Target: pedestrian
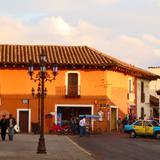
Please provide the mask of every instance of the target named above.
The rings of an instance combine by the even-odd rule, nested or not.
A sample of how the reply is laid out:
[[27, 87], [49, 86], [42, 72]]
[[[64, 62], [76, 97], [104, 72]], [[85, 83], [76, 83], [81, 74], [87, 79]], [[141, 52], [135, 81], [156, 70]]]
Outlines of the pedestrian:
[[13, 118], [12, 114], [9, 115], [8, 124], [8, 132], [9, 140], [12, 141], [13, 141], [14, 131], [14, 126], [16, 125], [16, 121], [15, 118]]
[[2, 141], [5, 141], [6, 135], [6, 131], [8, 127], [8, 118], [7, 120], [6, 115], [3, 115], [1, 120], [0, 120], [1, 134]]
[[118, 131], [121, 132], [122, 130], [122, 121], [120, 116], [117, 121], [118, 127]]
[[75, 128], [76, 132], [75, 130], [76, 134], [79, 134], [79, 119], [80, 118], [76, 117], [76, 121]]
[[123, 128], [124, 130], [124, 126], [128, 124], [128, 117], [126, 115], [122, 121]]
[[86, 120], [84, 116], [82, 119], [81, 117], [81, 120], [79, 122], [80, 136], [81, 137], [86, 135]]

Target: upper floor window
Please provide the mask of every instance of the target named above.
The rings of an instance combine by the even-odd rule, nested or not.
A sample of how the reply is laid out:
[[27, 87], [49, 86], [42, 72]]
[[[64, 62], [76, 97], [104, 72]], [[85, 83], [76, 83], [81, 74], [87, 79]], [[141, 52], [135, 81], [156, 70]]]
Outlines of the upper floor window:
[[128, 84], [129, 90], [128, 88], [130, 94], [131, 93], [133, 92], [133, 82], [132, 78], [129, 78]]
[[80, 76], [79, 72], [74, 71], [72, 72], [67, 72], [66, 75], [66, 96], [71, 97], [76, 97], [80, 95], [80, 88], [79, 90], [80, 86]]
[[145, 108], [141, 107], [141, 118], [143, 121], [144, 117], [144, 109]]
[[143, 103], [145, 100], [144, 87], [144, 83], [145, 82], [141, 81], [141, 102]]

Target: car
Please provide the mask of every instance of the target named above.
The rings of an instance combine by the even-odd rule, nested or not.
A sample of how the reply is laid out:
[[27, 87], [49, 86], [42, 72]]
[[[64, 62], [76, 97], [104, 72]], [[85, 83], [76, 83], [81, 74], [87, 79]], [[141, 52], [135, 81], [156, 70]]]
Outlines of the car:
[[158, 122], [154, 120], [138, 120], [133, 123], [129, 125], [130, 124], [125, 125], [124, 128], [124, 132], [128, 133], [128, 135], [129, 133], [131, 138], [135, 138], [137, 136], [153, 136], [157, 139], [160, 139], [160, 126]]

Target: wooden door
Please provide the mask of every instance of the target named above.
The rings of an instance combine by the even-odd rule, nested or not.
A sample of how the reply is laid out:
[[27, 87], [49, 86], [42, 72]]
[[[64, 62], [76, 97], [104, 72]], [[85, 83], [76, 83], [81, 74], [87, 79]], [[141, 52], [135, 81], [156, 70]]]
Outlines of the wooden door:
[[117, 129], [117, 119], [116, 112], [116, 108], [111, 108], [111, 131], [113, 131]]
[[29, 114], [29, 112], [27, 111], [19, 111], [19, 122], [20, 132], [23, 133], [28, 133], [28, 124], [29, 118], [28, 120]]
[[76, 73], [69, 73], [68, 76], [68, 95], [71, 96], [77, 96], [78, 94], [78, 74]]

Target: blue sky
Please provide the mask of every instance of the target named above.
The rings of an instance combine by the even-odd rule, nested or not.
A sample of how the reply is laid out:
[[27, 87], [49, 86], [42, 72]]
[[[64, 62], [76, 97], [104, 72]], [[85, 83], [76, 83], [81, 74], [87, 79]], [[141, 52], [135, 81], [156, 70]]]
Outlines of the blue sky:
[[160, 23], [159, 19], [160, 15], [160, 0], [60, 0], [56, 1], [52, 0], [29, 0], [25, 1], [19, 0], [0, 0], [0, 44], [39, 44], [62, 45], [87, 45], [112, 56], [120, 59], [130, 64], [132, 64], [145, 69], [150, 66], [160, 66]]

